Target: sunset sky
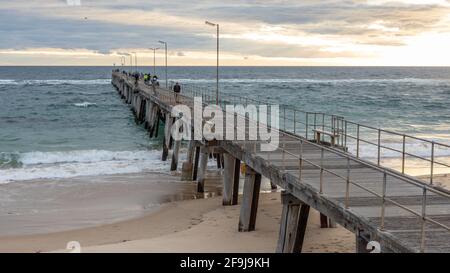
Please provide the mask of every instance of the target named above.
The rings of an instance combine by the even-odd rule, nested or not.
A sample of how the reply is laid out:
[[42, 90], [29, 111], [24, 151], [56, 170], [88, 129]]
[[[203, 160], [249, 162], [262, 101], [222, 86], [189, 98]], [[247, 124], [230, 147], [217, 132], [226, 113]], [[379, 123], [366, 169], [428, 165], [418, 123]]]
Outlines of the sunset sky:
[[[147, 48], [159, 46], [158, 40], [167, 41], [169, 46], [169, 65], [215, 65], [215, 28], [204, 24], [205, 20], [219, 23], [221, 28], [221, 65], [360, 65], [429, 65], [450, 66], [450, 0], [292, 0], [265, 0], [239, 1], [193, 0], [189, 1], [175, 0], [81, 0], [81, 6], [74, 0], [0, 0], [0, 65], [105, 65], [120, 64], [120, 55], [137, 52], [139, 65], [151, 65], [153, 53]], [[163, 64], [163, 51], [158, 51], [157, 62]]]

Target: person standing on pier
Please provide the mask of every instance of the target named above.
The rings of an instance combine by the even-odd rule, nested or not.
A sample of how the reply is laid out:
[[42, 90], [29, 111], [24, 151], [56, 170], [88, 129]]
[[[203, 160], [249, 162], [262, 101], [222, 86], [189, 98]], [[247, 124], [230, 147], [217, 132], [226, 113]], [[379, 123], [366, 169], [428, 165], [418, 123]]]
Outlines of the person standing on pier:
[[178, 103], [178, 94], [181, 93], [181, 87], [177, 81], [175, 85], [174, 84], [173, 90], [175, 94], [175, 102]]

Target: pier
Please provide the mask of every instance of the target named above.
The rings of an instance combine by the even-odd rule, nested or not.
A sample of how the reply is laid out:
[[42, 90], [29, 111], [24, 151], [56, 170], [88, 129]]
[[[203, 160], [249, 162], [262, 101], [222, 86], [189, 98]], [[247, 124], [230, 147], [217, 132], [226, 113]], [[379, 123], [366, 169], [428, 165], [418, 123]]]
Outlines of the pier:
[[[184, 88], [181, 94], [176, 97], [170, 89], [149, 85], [140, 80], [136, 83], [134, 78], [115, 70], [112, 75], [112, 83], [126, 103], [130, 104], [138, 123], [143, 124], [152, 138], [161, 135], [163, 139], [161, 161], [171, 160], [171, 171], [181, 167], [182, 173], [181, 179], [188, 181], [197, 181], [197, 188], [200, 193], [204, 190], [208, 159], [213, 158], [217, 161], [217, 167], [223, 169], [223, 206], [240, 205], [240, 217], [236, 221], [236, 229], [243, 233], [255, 230], [262, 176], [268, 178], [274, 186], [282, 189], [282, 213], [278, 243], [274, 252], [287, 253], [299, 253], [302, 249], [303, 242], [308, 239], [305, 234], [310, 208], [320, 211], [322, 228], [333, 228], [337, 223], [355, 234], [357, 253], [374, 251], [389, 252], [450, 252], [450, 192], [432, 183], [435, 166], [450, 167], [445, 162], [441, 162], [434, 155], [435, 147], [447, 145], [431, 142], [430, 157], [417, 158], [430, 163], [430, 181], [423, 181], [408, 174], [405, 157], [419, 157], [405, 149], [406, 140], [414, 137], [399, 135], [403, 140], [403, 150], [396, 150], [402, 157], [402, 168], [399, 172], [383, 165], [382, 151], [388, 149], [395, 150], [382, 144], [382, 135], [391, 132], [350, 122], [338, 116], [304, 112], [286, 108], [281, 108], [280, 128], [270, 128], [279, 132], [279, 144], [274, 151], [267, 152], [262, 149], [263, 141], [255, 140], [188, 140], [187, 158], [185, 162], [179, 162], [181, 141], [172, 139], [171, 134], [172, 125], [180, 118], [172, 115], [173, 107], [179, 104], [185, 105], [194, 111], [194, 97], [202, 97], [204, 104], [216, 102], [206, 90]], [[374, 162], [363, 158], [361, 143], [374, 144], [377, 148]], [[249, 104], [251, 100], [234, 96], [221, 96], [219, 104]], [[374, 130], [378, 140], [374, 143], [360, 136], [364, 130]], [[237, 198], [241, 174], [241, 163], [245, 163], [243, 192], [242, 199]], [[356, 151], [349, 151], [349, 141], [356, 142]], [[159, 131], [160, 123], [164, 123], [164, 130]], [[193, 119], [186, 124], [193, 125]]]

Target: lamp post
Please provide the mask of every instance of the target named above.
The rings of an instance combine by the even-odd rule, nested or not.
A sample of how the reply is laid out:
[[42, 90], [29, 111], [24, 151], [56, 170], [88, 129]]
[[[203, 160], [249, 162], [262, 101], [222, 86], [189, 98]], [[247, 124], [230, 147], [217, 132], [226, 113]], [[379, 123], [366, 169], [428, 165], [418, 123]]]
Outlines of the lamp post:
[[217, 31], [217, 59], [216, 76], [216, 104], [219, 105], [219, 24], [212, 23], [208, 21], [205, 21], [205, 24], [210, 25], [208, 26], [216, 27]]
[[156, 75], [156, 50], [160, 49], [158, 48], [149, 48], [151, 51], [152, 49], [154, 54], [153, 59], [153, 64], [154, 62], [153, 67], [154, 67], [153, 71], [153, 75]]
[[125, 56], [121, 56], [121, 61], [122, 71], [123, 69], [123, 68], [125, 64], [126, 61]]
[[165, 76], [166, 88], [168, 88], [168, 51], [167, 42], [163, 41], [160, 40], [159, 43], [164, 44], [165, 48]]

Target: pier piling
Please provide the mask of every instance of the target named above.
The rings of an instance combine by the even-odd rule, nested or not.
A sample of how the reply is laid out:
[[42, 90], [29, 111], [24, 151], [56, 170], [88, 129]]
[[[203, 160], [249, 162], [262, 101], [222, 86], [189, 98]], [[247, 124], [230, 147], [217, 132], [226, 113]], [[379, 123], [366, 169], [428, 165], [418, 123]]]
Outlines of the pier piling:
[[192, 180], [193, 174], [193, 163], [196, 147], [196, 146], [193, 140], [190, 140], [188, 146], [187, 154], [187, 158], [185, 162], [183, 162], [182, 167], [182, 178], [181, 176], [182, 181], [188, 181]]
[[241, 232], [246, 232], [255, 230], [256, 218], [259, 199], [260, 188], [261, 182], [261, 175], [248, 167], [246, 169], [245, 176], [244, 189], [240, 213], [239, 225], [238, 230]]
[[223, 189], [223, 206], [235, 205], [237, 204], [238, 192], [239, 187], [240, 165], [240, 161], [228, 153], [223, 153], [224, 162]]
[[301, 253], [303, 245], [306, 230], [310, 207], [302, 202], [286, 191], [281, 192], [281, 198], [283, 206], [281, 220], [279, 236], [276, 253]]
[[206, 172], [208, 160], [208, 153], [209, 155], [208, 148], [206, 147], [201, 147], [199, 163], [198, 170], [197, 185], [197, 190], [199, 193], [203, 193], [204, 191], [204, 185], [206, 176]]

